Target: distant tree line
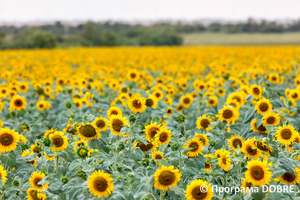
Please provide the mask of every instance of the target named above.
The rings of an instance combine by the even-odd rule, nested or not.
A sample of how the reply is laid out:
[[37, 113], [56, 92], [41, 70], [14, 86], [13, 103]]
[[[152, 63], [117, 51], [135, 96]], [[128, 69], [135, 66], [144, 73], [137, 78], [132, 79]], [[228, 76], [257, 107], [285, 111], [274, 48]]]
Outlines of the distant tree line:
[[181, 45], [183, 41], [182, 34], [187, 33], [209, 32], [220, 33], [227, 33], [231, 34], [238, 33], [274, 33], [293, 32], [300, 31], [300, 20], [297, 20], [289, 24], [282, 24], [274, 22], [263, 21], [257, 22], [251, 19], [250, 19], [243, 23], [226, 24], [218, 23], [212, 23], [206, 26], [200, 23], [196, 23], [190, 24], [178, 22], [176, 23], [157, 23], [148, 26], [140, 24], [133, 24], [114, 22], [106, 22], [102, 23], [88, 22], [75, 26], [63, 25], [60, 21], [52, 25], [43, 25], [35, 27], [25, 26], [20, 27], [10, 26], [0, 26], [0, 49], [6, 49], [31, 48], [47, 48], [77, 46], [122, 46], [126, 45], [141, 46], [161, 46], [166, 45], [170, 46], [175, 45]]

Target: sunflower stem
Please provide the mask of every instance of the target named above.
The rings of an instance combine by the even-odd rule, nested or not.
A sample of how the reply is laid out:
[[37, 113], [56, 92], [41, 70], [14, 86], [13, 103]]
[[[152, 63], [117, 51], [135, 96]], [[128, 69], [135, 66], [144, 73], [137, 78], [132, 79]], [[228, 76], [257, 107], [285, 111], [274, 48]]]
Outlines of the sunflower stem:
[[164, 191], [162, 190], [160, 190], [160, 200], [163, 200], [164, 193], [163, 195]]
[[[182, 164], [181, 159], [181, 152], [182, 151], [178, 150], [179, 152], [179, 171], [181, 171]], [[182, 178], [180, 181], [181, 185], [182, 183]]]
[[117, 155], [117, 149], [114, 154], [114, 171], [116, 171], [116, 167]]
[[288, 144], [286, 145], [287, 157], [289, 156]]
[[59, 157], [60, 156], [56, 156], [55, 170], [56, 173], [58, 173]]
[[129, 139], [128, 143], [129, 147], [129, 151], [131, 152], [131, 140], [132, 128], [132, 124], [130, 124], [129, 131]]

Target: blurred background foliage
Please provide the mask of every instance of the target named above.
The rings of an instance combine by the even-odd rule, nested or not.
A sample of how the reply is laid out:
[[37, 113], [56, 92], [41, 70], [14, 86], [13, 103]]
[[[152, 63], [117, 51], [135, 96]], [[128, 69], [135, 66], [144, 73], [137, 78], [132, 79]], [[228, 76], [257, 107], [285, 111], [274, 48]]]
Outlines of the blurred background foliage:
[[228, 34], [249, 33], [275, 33], [300, 32], [300, 19], [288, 24], [282, 24], [275, 22], [268, 22], [263, 20], [259, 22], [250, 19], [243, 23], [226, 24], [218, 23], [213, 23], [206, 25], [199, 23], [183, 23], [179, 22], [173, 23], [156, 23], [151, 25], [133, 24], [114, 22], [101, 22], [103, 23], [87, 22], [76, 26], [72, 26], [58, 22], [51, 25], [31, 26], [23, 26], [19, 27], [11, 26], [0, 26], [0, 49], [7, 49], [34, 48], [49, 48], [60, 47], [83, 46], [163, 46], [182, 45], [185, 34], [204, 33], [224, 33]]

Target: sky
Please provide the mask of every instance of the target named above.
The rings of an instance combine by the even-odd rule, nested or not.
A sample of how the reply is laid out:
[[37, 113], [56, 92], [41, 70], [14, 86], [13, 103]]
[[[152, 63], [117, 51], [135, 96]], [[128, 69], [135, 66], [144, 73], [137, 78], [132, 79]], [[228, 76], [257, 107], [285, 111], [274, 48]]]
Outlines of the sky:
[[202, 19], [242, 20], [246, 20], [250, 17], [257, 19], [275, 20], [282, 19], [300, 19], [300, 0], [0, 0], [0, 22], [24, 22], [47, 21], [84, 21], [88, 20], [99, 21], [104, 21], [108, 20], [117, 21], [147, 21], [170, 20], [185, 20], [190, 21]]

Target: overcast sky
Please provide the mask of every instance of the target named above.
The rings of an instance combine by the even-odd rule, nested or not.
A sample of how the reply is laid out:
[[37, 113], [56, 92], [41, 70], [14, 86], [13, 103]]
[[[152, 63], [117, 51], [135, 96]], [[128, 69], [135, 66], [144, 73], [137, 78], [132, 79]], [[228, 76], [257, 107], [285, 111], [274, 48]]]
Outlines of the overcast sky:
[[265, 19], [269, 20], [280, 19], [295, 19], [300, 18], [300, 0], [0, 0], [0, 22], [17, 22], [49, 21], [62, 20], [62, 21], [87, 20], [102, 21], [106, 20], [123, 21], [183, 20], [194, 20], [206, 18], [230, 20], [244, 20], [250, 17], [258, 19]]

